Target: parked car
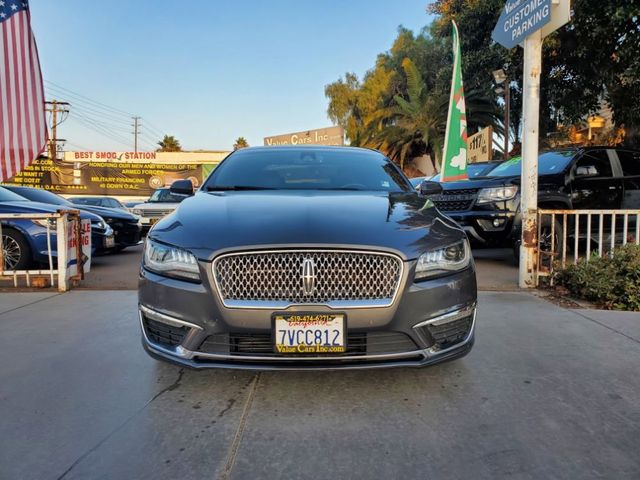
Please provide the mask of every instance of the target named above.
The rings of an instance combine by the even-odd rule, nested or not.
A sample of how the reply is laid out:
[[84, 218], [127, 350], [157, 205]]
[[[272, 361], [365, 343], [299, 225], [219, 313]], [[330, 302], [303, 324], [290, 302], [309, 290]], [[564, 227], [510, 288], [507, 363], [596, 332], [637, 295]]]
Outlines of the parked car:
[[423, 366], [463, 356], [473, 345], [477, 291], [474, 265], [465, 232], [430, 203], [427, 196], [443, 191], [437, 182], [424, 182], [417, 193], [399, 168], [378, 152], [357, 147], [249, 147], [231, 153], [212, 173], [194, 196], [190, 180], [175, 181], [171, 191], [177, 195], [192, 195], [171, 214], [157, 222], [147, 236], [139, 286], [139, 306], [144, 348], [154, 357], [195, 368], [226, 367], [261, 369], [324, 369], [402, 366]]
[[6, 188], [19, 195], [33, 201], [77, 209], [100, 216], [111, 228], [115, 237], [114, 242], [109, 242], [110, 246], [105, 245], [104, 250], [111, 249], [120, 251], [128, 247], [138, 245], [141, 240], [141, 234], [142, 228], [139, 218], [127, 212], [117, 209], [86, 205], [78, 205], [73, 203], [61, 196], [49, 191], [30, 187], [18, 186], [7, 186]]
[[138, 204], [131, 209], [132, 213], [139, 216], [141, 220], [143, 231], [145, 233], [158, 221], [175, 210], [178, 206], [186, 197], [185, 195], [177, 195], [171, 192], [169, 188], [160, 188], [155, 191], [146, 202]]
[[129, 201], [123, 202], [124, 205], [126, 209], [132, 213], [132, 208], [133, 208], [142, 203], [144, 203], [144, 201], [143, 201], [137, 200], [139, 201]]
[[[20, 270], [29, 269], [39, 263], [48, 263], [47, 220], [10, 219], [2, 221], [2, 244], [5, 268], [11, 270]], [[56, 213], [59, 207], [53, 205], [30, 201], [10, 191], [4, 187], [0, 187], [0, 213], [29, 213], [33, 214], [50, 213]], [[92, 231], [92, 251], [96, 252], [98, 246], [103, 246], [106, 238], [113, 240], [113, 233], [111, 229], [99, 216], [86, 212], [81, 212], [81, 219], [90, 219]], [[52, 256], [57, 258], [57, 240], [54, 225], [50, 225], [51, 237]]]
[[[542, 153], [539, 158], [538, 204], [540, 208], [555, 209], [640, 209], [640, 152], [606, 147], [586, 147], [575, 149], [558, 150]], [[442, 195], [432, 198], [438, 209], [459, 223], [469, 235], [470, 239], [478, 244], [492, 246], [517, 246], [521, 235], [521, 220], [519, 211], [522, 161], [519, 156], [496, 166], [485, 174], [468, 181], [444, 183]], [[551, 240], [551, 220], [541, 226], [541, 239]], [[563, 236], [563, 227], [558, 220], [553, 229], [556, 241]]]
[[68, 199], [73, 203], [78, 205], [95, 206], [123, 210], [128, 212], [128, 208], [117, 199], [112, 197], [92, 197], [85, 196], [81, 197], [69, 197]]

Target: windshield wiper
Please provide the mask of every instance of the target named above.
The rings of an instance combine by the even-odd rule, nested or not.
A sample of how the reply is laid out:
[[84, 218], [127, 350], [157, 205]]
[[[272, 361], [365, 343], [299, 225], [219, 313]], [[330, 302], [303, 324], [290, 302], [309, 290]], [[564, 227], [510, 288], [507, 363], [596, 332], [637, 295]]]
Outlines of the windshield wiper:
[[255, 186], [249, 186], [237, 185], [231, 186], [215, 185], [205, 187], [206, 191], [238, 191], [261, 190], [274, 190], [276, 189], [271, 187]]

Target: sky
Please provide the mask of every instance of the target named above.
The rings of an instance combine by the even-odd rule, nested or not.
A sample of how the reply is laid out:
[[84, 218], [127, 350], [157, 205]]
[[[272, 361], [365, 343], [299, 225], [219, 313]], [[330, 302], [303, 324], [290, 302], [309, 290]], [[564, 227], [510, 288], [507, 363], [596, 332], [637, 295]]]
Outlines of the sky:
[[244, 136], [251, 145], [263, 145], [262, 137], [329, 126], [324, 87], [349, 71], [361, 76], [375, 64], [376, 55], [389, 49], [400, 25], [418, 31], [431, 21], [425, 10], [429, 0], [270, 1], [246, 0], [111, 0], [107, 2], [80, 0], [30, 0], [32, 26], [37, 40], [48, 99], [66, 100], [71, 103], [69, 118], [59, 126], [58, 137], [67, 139], [67, 150], [133, 151], [132, 115], [141, 116], [141, 150], [152, 150], [162, 134], [174, 135], [185, 149], [230, 150], [237, 137]]

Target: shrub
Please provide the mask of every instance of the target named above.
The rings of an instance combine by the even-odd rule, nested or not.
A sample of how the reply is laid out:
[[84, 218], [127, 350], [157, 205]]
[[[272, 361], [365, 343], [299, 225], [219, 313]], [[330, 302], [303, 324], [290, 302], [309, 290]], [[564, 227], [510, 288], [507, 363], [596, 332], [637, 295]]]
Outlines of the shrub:
[[613, 257], [605, 256], [592, 256], [589, 262], [581, 260], [575, 265], [571, 265], [557, 271], [555, 278], [556, 282], [564, 287], [576, 297], [591, 301], [607, 309], [640, 311], [640, 246], [629, 244], [615, 249]]

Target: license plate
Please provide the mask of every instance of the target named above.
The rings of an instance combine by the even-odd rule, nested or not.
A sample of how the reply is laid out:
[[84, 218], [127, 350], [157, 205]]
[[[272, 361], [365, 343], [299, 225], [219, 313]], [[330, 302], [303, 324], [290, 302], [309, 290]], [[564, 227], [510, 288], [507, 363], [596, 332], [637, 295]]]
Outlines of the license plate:
[[111, 248], [115, 246], [115, 241], [114, 236], [109, 236], [104, 239], [105, 248]]
[[342, 353], [346, 351], [345, 330], [346, 319], [344, 314], [334, 314], [299, 313], [295, 314], [274, 314], [275, 352], [283, 354], [321, 354]]

